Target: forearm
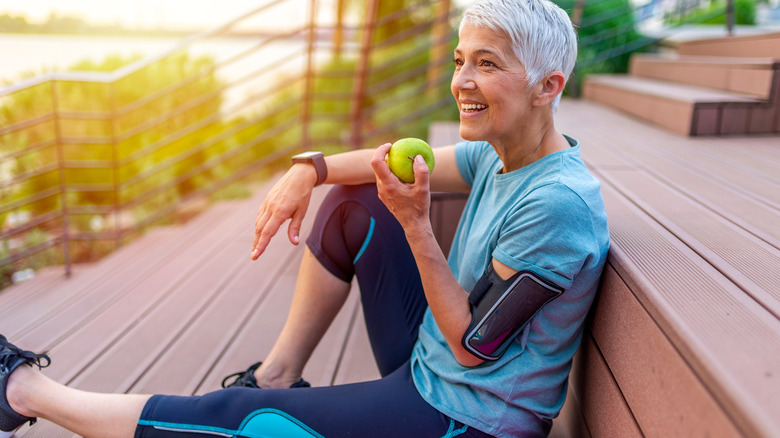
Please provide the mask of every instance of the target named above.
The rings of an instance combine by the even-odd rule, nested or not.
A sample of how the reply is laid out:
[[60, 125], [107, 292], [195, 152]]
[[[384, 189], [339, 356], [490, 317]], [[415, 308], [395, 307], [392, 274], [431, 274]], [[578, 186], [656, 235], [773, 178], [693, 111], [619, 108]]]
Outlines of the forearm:
[[476, 366], [484, 362], [463, 348], [461, 340], [471, 321], [471, 311], [468, 301], [468, 293], [456, 280], [434, 236], [432, 229], [428, 225], [415, 230], [406, 230], [407, 238], [419, 271], [427, 301], [435, 320], [457, 361], [464, 366]]
[[325, 157], [328, 175], [324, 183], [331, 184], [355, 185], [375, 182], [375, 175], [370, 163], [374, 150], [372, 149], [361, 149], [333, 155]]

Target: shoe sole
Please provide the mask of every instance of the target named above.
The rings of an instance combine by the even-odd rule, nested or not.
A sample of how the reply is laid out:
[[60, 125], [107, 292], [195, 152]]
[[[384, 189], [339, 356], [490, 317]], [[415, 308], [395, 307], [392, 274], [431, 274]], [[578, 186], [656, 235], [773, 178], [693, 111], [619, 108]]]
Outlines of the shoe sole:
[[3, 431], [0, 431], [0, 438], [11, 438], [14, 434], [15, 431], [11, 431], [7, 432]]

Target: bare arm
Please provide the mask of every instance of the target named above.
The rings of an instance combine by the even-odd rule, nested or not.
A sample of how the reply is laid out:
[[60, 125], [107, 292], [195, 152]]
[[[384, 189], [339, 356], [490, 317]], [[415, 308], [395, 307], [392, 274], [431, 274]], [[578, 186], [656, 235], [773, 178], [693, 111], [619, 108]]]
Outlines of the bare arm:
[[437, 325], [443, 334], [457, 361], [463, 366], [475, 366], [484, 362], [461, 347], [461, 340], [471, 320], [471, 315], [467, 292], [457, 281], [450, 269], [433, 233], [429, 218], [430, 196], [428, 168], [421, 160], [414, 163], [415, 184], [403, 184], [392, 174], [384, 160], [390, 145], [385, 145], [377, 149], [372, 161], [372, 165], [376, 174], [377, 185], [380, 198], [394, 215], [403, 228], [415, 259], [420, 275], [427, 300]]
[[470, 191], [470, 187], [463, 179], [457, 166], [455, 150], [455, 145], [451, 146], [439, 147], [433, 149], [435, 161], [434, 171], [430, 175], [430, 187], [433, 191], [456, 192], [466, 193]]
[[[316, 180], [316, 170], [309, 164], [295, 164], [288, 171], [273, 187], [259, 209], [256, 217], [254, 236], [251, 252], [251, 259], [256, 260], [265, 250], [269, 242], [276, 234], [283, 223], [289, 219], [288, 238], [296, 246], [299, 242], [299, 234], [303, 219], [308, 209], [312, 191]], [[375, 182], [375, 175], [370, 163], [375, 150], [364, 149], [324, 157], [329, 174], [325, 182], [331, 184], [354, 185]], [[468, 187], [461, 177], [456, 165], [454, 147], [434, 148], [436, 166], [432, 182], [438, 191], [469, 191]]]

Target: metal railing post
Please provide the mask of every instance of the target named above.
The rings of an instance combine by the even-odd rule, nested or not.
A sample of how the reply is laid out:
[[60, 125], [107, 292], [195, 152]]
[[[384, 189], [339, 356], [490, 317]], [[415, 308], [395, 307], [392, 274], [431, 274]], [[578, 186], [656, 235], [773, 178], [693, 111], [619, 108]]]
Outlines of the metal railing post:
[[338, 61], [341, 59], [343, 49], [344, 27], [345, 0], [337, 0], [336, 21], [336, 25], [333, 36], [333, 58]]
[[[584, 12], [586, 0], [576, 0], [575, 4], [572, 11], [571, 18], [573, 24], [579, 39], [579, 31], [583, 16], [584, 16]], [[579, 98], [581, 92], [579, 84], [578, 71], [578, 64], [576, 61], [572, 72], [570, 75], [567, 85], [571, 96], [575, 98]]]
[[304, 150], [311, 150], [311, 120], [314, 70], [314, 49], [316, 14], [316, 0], [310, 0], [309, 3], [307, 30], [307, 61], [305, 77], [305, 88], [303, 100], [302, 119], [302, 146]]
[[121, 245], [122, 232], [120, 215], [121, 216], [120, 170], [119, 159], [118, 125], [116, 95], [116, 81], [109, 82], [110, 106], [110, 112], [111, 116], [110, 127], [112, 153], [113, 187], [113, 201], [114, 231], [115, 247], [119, 248]]
[[726, 15], [727, 15], [726, 19], [727, 31], [728, 36], [733, 36], [734, 32], [735, 20], [735, 5], [734, 0], [727, 0], [727, 6]]
[[435, 13], [434, 22], [431, 29], [431, 38], [432, 42], [430, 52], [430, 63], [434, 66], [428, 69], [427, 86], [427, 91], [430, 97], [434, 97], [437, 89], [440, 77], [444, 71], [445, 67], [437, 61], [449, 55], [448, 39], [449, 31], [449, 19], [451, 4], [451, 0], [437, 0], [435, 4]]
[[69, 224], [69, 216], [67, 198], [67, 191], [65, 175], [64, 143], [63, 141], [60, 123], [59, 102], [57, 95], [57, 87], [56, 80], [52, 80], [51, 85], [52, 103], [53, 119], [56, 142], [60, 194], [63, 223], [63, 251], [65, 267], [65, 275], [70, 278], [71, 272], [70, 247]]
[[354, 150], [362, 147], [362, 119], [363, 101], [365, 96], [370, 59], [370, 54], [378, 13], [378, 0], [369, 0], [366, 21], [363, 29], [360, 53], [354, 84], [353, 95], [350, 114], [351, 126], [351, 146]]

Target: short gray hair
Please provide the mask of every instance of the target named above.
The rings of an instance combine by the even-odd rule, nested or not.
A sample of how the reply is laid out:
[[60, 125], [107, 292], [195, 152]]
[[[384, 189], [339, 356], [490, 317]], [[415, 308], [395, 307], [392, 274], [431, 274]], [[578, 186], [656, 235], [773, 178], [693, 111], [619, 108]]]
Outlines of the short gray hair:
[[[577, 57], [577, 39], [573, 24], [567, 14], [560, 7], [548, 0], [481, 0], [466, 9], [460, 25], [461, 29], [466, 24], [505, 33], [510, 39], [510, 45], [516, 57], [525, 68], [528, 82], [530, 86], [536, 85], [542, 78], [553, 71], [561, 71], [568, 82]], [[560, 99], [560, 94], [553, 103], [553, 110], [557, 109], [557, 105]]]

